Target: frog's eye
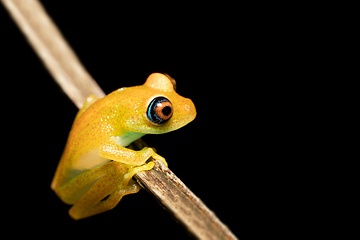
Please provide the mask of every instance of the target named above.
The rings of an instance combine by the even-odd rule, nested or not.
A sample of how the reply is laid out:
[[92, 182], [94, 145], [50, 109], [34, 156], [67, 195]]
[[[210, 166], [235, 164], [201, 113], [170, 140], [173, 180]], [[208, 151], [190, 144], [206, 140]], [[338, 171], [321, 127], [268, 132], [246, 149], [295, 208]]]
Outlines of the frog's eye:
[[167, 98], [163, 97], [155, 97], [150, 103], [147, 110], [147, 116], [150, 121], [157, 124], [161, 124], [164, 123], [170, 119], [173, 113], [173, 107], [171, 103]]

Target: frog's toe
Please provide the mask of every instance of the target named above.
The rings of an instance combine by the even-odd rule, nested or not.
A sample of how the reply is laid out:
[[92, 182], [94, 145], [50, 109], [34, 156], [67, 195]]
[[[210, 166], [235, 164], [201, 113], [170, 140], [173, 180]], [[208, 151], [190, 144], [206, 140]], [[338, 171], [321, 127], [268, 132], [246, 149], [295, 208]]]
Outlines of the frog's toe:
[[146, 164], [138, 167], [130, 167], [128, 172], [124, 175], [124, 179], [123, 182], [127, 184], [134, 175], [139, 172], [143, 171], [150, 170], [154, 167], [154, 163], [152, 162], [150, 162]]
[[164, 158], [161, 156], [157, 154], [155, 154], [151, 157], [154, 158], [156, 160], [163, 162], [167, 167], [168, 165], [166, 161], [165, 158]]

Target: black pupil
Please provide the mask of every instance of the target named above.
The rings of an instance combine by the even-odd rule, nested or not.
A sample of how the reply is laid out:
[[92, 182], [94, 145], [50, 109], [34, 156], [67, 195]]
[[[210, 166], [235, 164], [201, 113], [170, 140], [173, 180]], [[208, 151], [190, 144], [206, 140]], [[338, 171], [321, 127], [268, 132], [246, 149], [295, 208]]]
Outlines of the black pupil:
[[171, 114], [171, 108], [168, 106], [167, 106], [162, 109], [162, 113], [166, 116], [169, 116], [167, 115]]

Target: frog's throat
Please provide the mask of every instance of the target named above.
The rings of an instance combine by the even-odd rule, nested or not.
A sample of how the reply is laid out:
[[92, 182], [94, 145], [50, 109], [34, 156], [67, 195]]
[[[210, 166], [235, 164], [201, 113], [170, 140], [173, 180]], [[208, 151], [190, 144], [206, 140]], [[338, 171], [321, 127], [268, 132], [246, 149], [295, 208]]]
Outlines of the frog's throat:
[[145, 135], [144, 133], [131, 132], [128, 132], [124, 133], [120, 136], [113, 137], [114, 141], [119, 145], [123, 147], [126, 147], [130, 145], [134, 141], [139, 139]]

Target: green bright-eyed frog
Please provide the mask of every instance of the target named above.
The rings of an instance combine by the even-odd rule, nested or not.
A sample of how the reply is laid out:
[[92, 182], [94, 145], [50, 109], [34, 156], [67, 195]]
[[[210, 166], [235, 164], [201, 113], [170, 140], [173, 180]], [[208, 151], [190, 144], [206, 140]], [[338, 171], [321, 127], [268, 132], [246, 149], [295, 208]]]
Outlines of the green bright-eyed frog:
[[[179, 95], [175, 91], [175, 81], [167, 75], [153, 72], [148, 78], [144, 84], [140, 86], [121, 88], [100, 99], [92, 95], [88, 97], [76, 116], [63, 153], [54, 176], [51, 187], [64, 203], [73, 205], [69, 211], [70, 216], [75, 219], [82, 219], [106, 211], [115, 207], [124, 195], [138, 192], [140, 187], [132, 178], [137, 172], [152, 169], [154, 165], [153, 161], [147, 162], [150, 157], [163, 162], [167, 165], [165, 159], [156, 153], [153, 148], [145, 147], [139, 139], [146, 134], [159, 134], [168, 132], [178, 129], [192, 121], [196, 115], [195, 107], [192, 101]], [[134, 148], [128, 147], [131, 143], [136, 143], [142, 150], [134, 150]]]

